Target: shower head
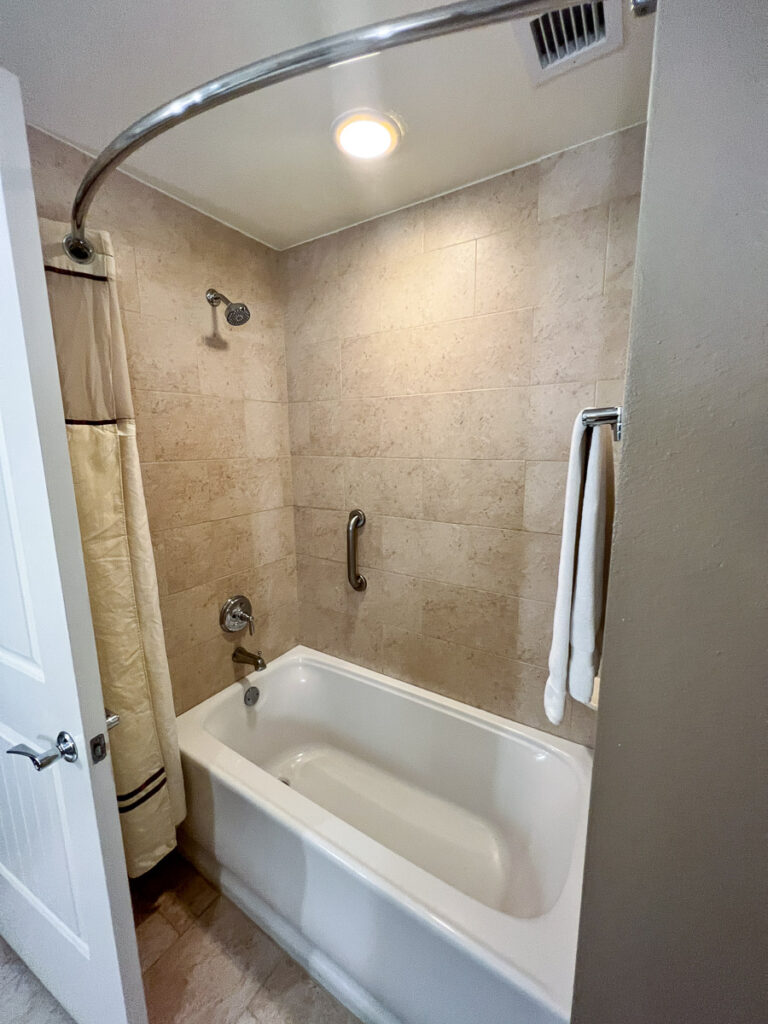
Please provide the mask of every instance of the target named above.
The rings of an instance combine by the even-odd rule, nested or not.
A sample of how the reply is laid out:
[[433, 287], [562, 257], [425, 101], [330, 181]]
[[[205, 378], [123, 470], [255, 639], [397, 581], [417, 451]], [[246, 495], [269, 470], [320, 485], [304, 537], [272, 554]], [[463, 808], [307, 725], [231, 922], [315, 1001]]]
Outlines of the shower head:
[[216, 307], [222, 302], [226, 303], [225, 314], [226, 321], [232, 326], [240, 326], [246, 323], [250, 318], [250, 312], [247, 306], [243, 303], [235, 302], [231, 302], [226, 296], [211, 287], [206, 293], [206, 298], [210, 305]]

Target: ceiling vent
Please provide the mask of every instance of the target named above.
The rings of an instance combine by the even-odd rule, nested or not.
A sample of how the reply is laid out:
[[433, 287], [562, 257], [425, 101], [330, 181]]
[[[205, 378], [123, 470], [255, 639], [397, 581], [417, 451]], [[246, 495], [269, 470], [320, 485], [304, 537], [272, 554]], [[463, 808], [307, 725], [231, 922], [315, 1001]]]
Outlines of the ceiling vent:
[[520, 19], [513, 23], [523, 50], [527, 67], [531, 76], [536, 84], [617, 50], [623, 44], [621, 0], [591, 0], [591, 1], [560, 6], [529, 19]]

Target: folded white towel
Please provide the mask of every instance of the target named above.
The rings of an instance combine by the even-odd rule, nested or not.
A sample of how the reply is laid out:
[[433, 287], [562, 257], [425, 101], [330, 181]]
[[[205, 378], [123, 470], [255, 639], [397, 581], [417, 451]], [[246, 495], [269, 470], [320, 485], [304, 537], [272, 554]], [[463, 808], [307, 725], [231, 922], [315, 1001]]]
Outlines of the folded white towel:
[[559, 725], [563, 717], [567, 689], [575, 699], [586, 704], [590, 702], [601, 654], [606, 585], [608, 573], [614, 502], [612, 437], [607, 427], [585, 428], [580, 411], [574, 423], [567, 479], [560, 560], [548, 678], [544, 698], [545, 711], [550, 721]]

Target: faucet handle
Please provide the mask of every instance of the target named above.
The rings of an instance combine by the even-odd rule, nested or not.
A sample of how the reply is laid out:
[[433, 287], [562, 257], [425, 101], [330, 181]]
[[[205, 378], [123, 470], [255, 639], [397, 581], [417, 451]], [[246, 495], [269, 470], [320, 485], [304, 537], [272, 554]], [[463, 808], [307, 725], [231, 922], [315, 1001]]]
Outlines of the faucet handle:
[[222, 631], [236, 633], [248, 626], [250, 635], [254, 634], [255, 628], [251, 602], [245, 595], [237, 595], [227, 599], [221, 608], [219, 620]]

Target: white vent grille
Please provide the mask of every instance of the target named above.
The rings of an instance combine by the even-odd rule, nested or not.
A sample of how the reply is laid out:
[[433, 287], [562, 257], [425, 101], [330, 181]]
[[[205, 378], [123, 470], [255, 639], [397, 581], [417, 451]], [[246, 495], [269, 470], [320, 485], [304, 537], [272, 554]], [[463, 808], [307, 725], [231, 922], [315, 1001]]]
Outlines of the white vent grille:
[[580, 3], [562, 9], [544, 13], [530, 22], [530, 28], [541, 67], [546, 68], [604, 40], [606, 31], [603, 0], [595, 2]]
[[514, 22], [531, 76], [538, 82], [618, 49], [622, 43], [622, 23], [620, 0], [590, 0], [590, 2], [574, 3], [556, 7], [533, 18]]

